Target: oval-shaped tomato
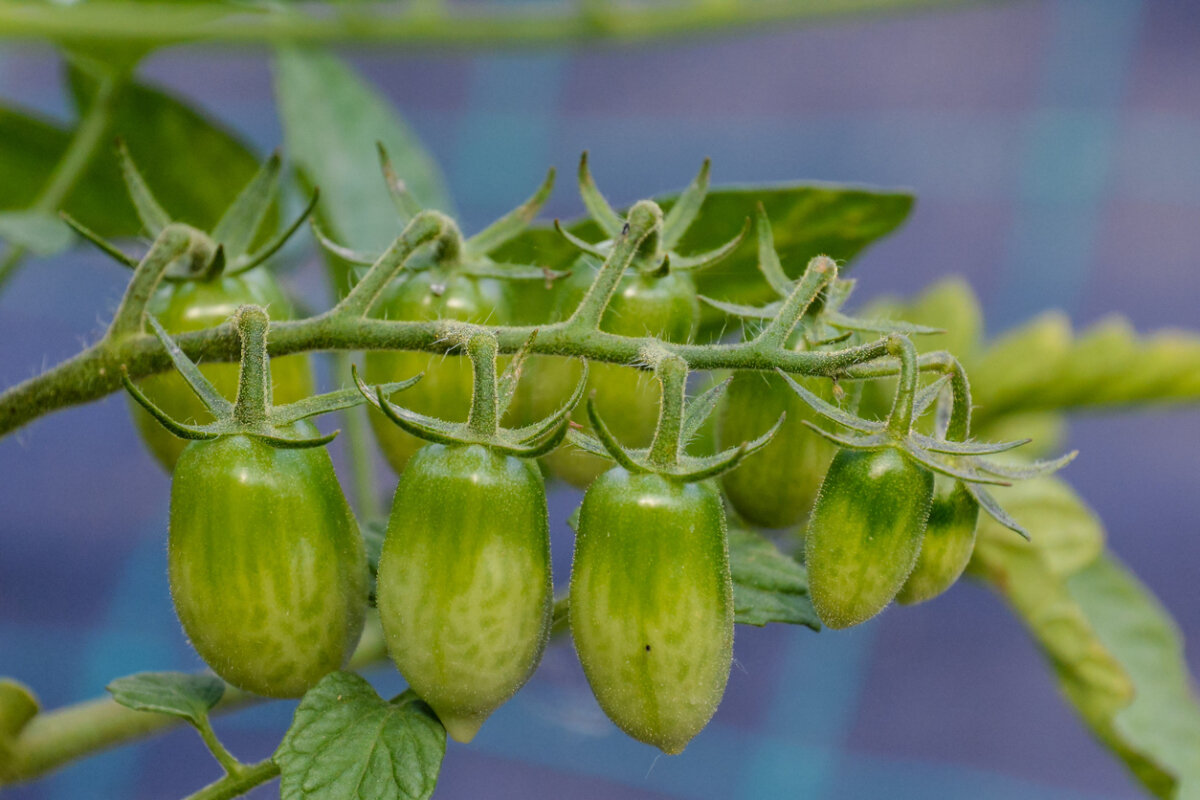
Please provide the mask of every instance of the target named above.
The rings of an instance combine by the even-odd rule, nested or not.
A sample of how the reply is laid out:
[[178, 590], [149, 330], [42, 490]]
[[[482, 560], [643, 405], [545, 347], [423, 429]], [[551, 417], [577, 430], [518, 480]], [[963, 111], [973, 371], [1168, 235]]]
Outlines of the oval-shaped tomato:
[[435, 710], [449, 734], [458, 741], [470, 741], [488, 716], [526, 683], [539, 662], [548, 639], [553, 605], [547, 508], [542, 476], [533, 462], [493, 452], [484, 446], [429, 444], [416, 452], [399, 478], [377, 573], [377, 604], [390, 655], [411, 687]]
[[913, 571], [897, 596], [898, 601], [904, 604], [912, 604], [931, 599], [941, 594], [952, 586], [964, 572], [974, 549], [980, 507], [975, 499], [960, 481], [938, 475], [935, 484], [935, 491], [920, 554]]
[[[623, 277], [601, 320], [600, 329], [609, 333], [639, 337], [653, 336], [670, 342], [685, 343], [692, 339], [699, 323], [700, 309], [695, 283], [687, 272], [673, 271], [660, 277], [629, 270]], [[618, 439], [632, 448], [645, 447], [651, 442], [656, 425], [660, 388], [651, 373], [619, 365], [595, 363], [590, 366], [588, 392], [594, 391], [596, 407]], [[584, 487], [610, 466], [610, 462], [565, 445], [544, 458], [552, 473], [575, 486]], [[563, 288], [556, 317], [566, 319], [582, 299], [595, 276], [596, 262], [581, 258]], [[557, 359], [544, 370], [539, 365], [536, 384], [545, 385], [565, 399], [578, 381], [580, 367], [577, 360]], [[584, 410], [576, 409], [574, 419], [590, 430]], [[552, 406], [539, 411], [549, 412]]]
[[[371, 316], [389, 319], [414, 321], [451, 320], [476, 323], [508, 324], [508, 307], [505, 286], [501, 280], [470, 276], [460, 272], [448, 273], [431, 267], [390, 284], [372, 308]], [[467, 418], [472, 395], [473, 375], [470, 359], [418, 352], [374, 350], [367, 353], [364, 362], [365, 381], [372, 385], [407, 379], [424, 371], [424, 378], [404, 394], [404, 406], [413, 411], [446, 420], [461, 421]], [[370, 414], [371, 425], [386, 459], [397, 473], [402, 472], [409, 459], [426, 442], [400, 429], [381, 414]]]
[[575, 646], [591, 688], [604, 711], [623, 731], [670, 754], [679, 753], [713, 716], [723, 694], [731, 668], [734, 610], [724, 510], [717, 492], [703, 484], [678, 482], [653, 474], [631, 474], [618, 466], [601, 475], [587, 490], [582, 504], [570, 588], [569, 618]]
[[[786, 418], [771, 442], [759, 452], [749, 456], [736, 469], [722, 475], [722, 485], [733, 507], [749, 522], [765, 528], [785, 528], [799, 523], [811, 510], [825, 473], [837, 447], [804, 424], [805, 420], [816, 422], [820, 419], [778, 374], [743, 372], [734, 376], [723, 397], [717, 427], [719, 448], [731, 447], [753, 439], [769, 428], [785, 413]], [[803, 386], [829, 402], [833, 399], [831, 380], [819, 378], [797, 378]]]
[[[266, 306], [273, 320], [291, 319], [292, 309], [282, 289], [268, 269], [257, 268], [231, 277], [223, 275], [209, 281], [193, 281], [162, 284], [147, 308], [170, 334], [175, 334], [204, 329], [225, 323], [242, 304]], [[178, 373], [172, 371], [140, 379], [137, 383], [145, 394], [171, 417], [184, 422], [207, 423], [213, 418]], [[281, 405], [300, 400], [312, 394], [314, 382], [308, 358], [301, 353], [270, 360], [275, 403]], [[173, 469], [187, 442], [171, 434], [131, 398], [129, 402], [134, 423], [151, 453], [168, 472]], [[239, 363], [205, 363], [200, 370], [219, 392], [231, 400], [235, 398], [238, 384]]]
[[[330, 457], [324, 448], [280, 449], [245, 435], [236, 434], [190, 444], [179, 458], [172, 480], [168, 556], [170, 586], [177, 614], [195, 649], [217, 674], [240, 689], [272, 697], [296, 697], [345, 664], [361, 635], [367, 603], [368, 577], [365, 549], [357, 524], [338, 483]], [[315, 436], [315, 426], [301, 422], [296, 430]]]
[[874, 451], [840, 449], [830, 464], [809, 521], [805, 541], [805, 555], [811, 600], [822, 622], [833, 629], [849, 627], [869, 619], [886, 607], [895, 597], [916, 564], [931, 505], [934, 481], [932, 473], [892, 447]]

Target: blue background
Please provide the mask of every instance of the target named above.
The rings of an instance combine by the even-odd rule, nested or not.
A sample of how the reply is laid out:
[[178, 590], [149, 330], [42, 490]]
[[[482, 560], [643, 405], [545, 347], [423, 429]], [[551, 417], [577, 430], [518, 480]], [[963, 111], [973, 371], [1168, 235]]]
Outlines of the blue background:
[[[513, 206], [553, 163], [567, 176], [586, 147], [599, 183], [616, 203], [683, 186], [707, 154], [716, 183], [813, 179], [912, 187], [920, 199], [910, 223], [866, 254], [856, 269], [863, 294], [914, 291], [947, 273], [963, 273], [980, 294], [993, 334], [1050, 306], [1063, 307], [1080, 326], [1121, 311], [1141, 330], [1200, 324], [1200, 3], [1143, 0], [1059, 0], [989, 4], [962, 11], [731, 35], [723, 39], [642, 47], [493, 55], [368, 53], [352, 59], [410, 121], [443, 166], [469, 232]], [[665, 758], [615, 732], [592, 701], [567, 641], [554, 644], [535, 680], [489, 722], [473, 745], [449, 747], [439, 798], [1013, 798], [1130, 798], [1140, 791], [1067, 709], [1037, 651], [999, 601], [978, 585], [963, 583], [935, 604], [895, 610], [849, 632], [820, 634], [783, 627], [737, 629], [736, 662], [725, 701], [712, 725], [678, 758]], [[142, 669], [199, 669], [174, 620], [165, 579], [166, 478], [137, 444], [121, 396], [53, 415], [0, 442], [0, 671], [33, 685], [48, 708], [97, 695], [110, 678]], [[1188, 409], [1079, 419], [1070, 441], [1083, 452], [1067, 476], [1106, 521], [1112, 548], [1152, 586], [1184, 630], [1192, 671], [1200, 670], [1200, 530], [1200, 413]], [[29, 264], [0, 298], [0, 385], [11, 385], [97, 337], [119, 297], [126, 275], [91, 252]], [[181, 797], [219, 774], [193, 732], [181, 731], [75, 765], [51, 778], [5, 794], [23, 800]], [[193, 99], [265, 151], [280, 144], [267, 59], [260, 51], [180, 49], [151, 58], [143, 74]], [[67, 118], [53, 53], [40, 47], [0, 49], [0, 97]], [[291, 705], [281, 703], [218, 720], [217, 729], [246, 760], [268, 756], [289, 720]], [[557, 577], [565, 578], [571, 542], [563, 520], [579, 496], [560, 490], [553, 502]], [[547, 208], [550, 216], [575, 216], [582, 208], [565, 180]], [[320, 270], [311, 264], [290, 276], [300, 294], [320, 297]], [[393, 671], [373, 675], [384, 694], [401, 686]]]

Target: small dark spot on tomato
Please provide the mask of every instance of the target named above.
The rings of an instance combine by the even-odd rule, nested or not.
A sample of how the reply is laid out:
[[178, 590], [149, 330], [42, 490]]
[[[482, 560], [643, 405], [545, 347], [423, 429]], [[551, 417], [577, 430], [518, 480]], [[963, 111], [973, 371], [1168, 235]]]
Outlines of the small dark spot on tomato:
[[651, 646], [650, 644], [646, 644], [645, 646], [645, 650], [646, 652], [650, 652], [651, 650]]

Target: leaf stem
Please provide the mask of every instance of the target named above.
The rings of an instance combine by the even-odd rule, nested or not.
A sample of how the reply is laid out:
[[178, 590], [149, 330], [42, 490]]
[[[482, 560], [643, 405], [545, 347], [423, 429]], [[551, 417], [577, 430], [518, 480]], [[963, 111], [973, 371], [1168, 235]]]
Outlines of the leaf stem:
[[[125, 84], [125, 79], [114, 74], [107, 74], [101, 79], [92, 103], [78, 125], [65, 151], [31, 206], [31, 210], [49, 213], [59, 210], [86, 170], [95, 155], [108, 127], [116, 99]], [[14, 245], [6, 253], [0, 264], [0, 292], [15, 273], [27, 253], [23, 247]], [[6, 25], [0, 21], [0, 31], [6, 31]], [[5, 15], [0, 9], [0, 18]]]
[[281, 768], [269, 758], [247, 767], [240, 765], [236, 771], [232, 771], [223, 777], [189, 796], [184, 800], [228, 800], [242, 795], [251, 789], [278, 776]]
[[[185, 723], [182, 719], [167, 715], [133, 710], [120, 705], [107, 696], [36, 715], [22, 729], [11, 749], [11, 781], [22, 782], [34, 779], [68, 763]], [[386, 657], [385, 642], [377, 618], [371, 617], [358, 646], [348, 665], [348, 669], [361, 669], [383, 661]], [[221, 700], [209, 713], [224, 713], [269, 700], [227, 685]], [[215, 794], [208, 797], [225, 797], [234, 795]]]
[[212, 754], [228, 775], [233, 775], [243, 770], [245, 766], [234, 756], [228, 750], [215, 734], [208, 716], [204, 714], [195, 722], [195, 726], [202, 739]]

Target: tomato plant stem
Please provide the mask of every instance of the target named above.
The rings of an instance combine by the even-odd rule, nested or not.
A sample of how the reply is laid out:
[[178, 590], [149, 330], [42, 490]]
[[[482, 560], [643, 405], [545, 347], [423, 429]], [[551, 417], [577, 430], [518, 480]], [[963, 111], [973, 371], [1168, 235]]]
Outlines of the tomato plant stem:
[[309, 10], [280, 8], [268, 13], [210, 1], [183, 5], [167, 0], [160, 0], [131, 7], [119, 2], [97, 2], [70, 8], [38, 3], [0, 3], [0, 39], [43, 39], [111, 43], [131, 42], [164, 44], [197, 41], [249, 44], [292, 42], [314, 43], [403, 44], [409, 47], [552, 46], [578, 41], [637, 41], [655, 38], [725, 32], [731, 27], [765, 27], [785, 21], [816, 22], [857, 14], [964, 5], [968, 0], [825, 0], [818, 2], [771, 0], [748, 4], [735, 0], [609, 4], [583, 3], [562, 6], [541, 1], [508, 7], [461, 7], [407, 3], [399, 13], [387, 3], [321, 6]]

